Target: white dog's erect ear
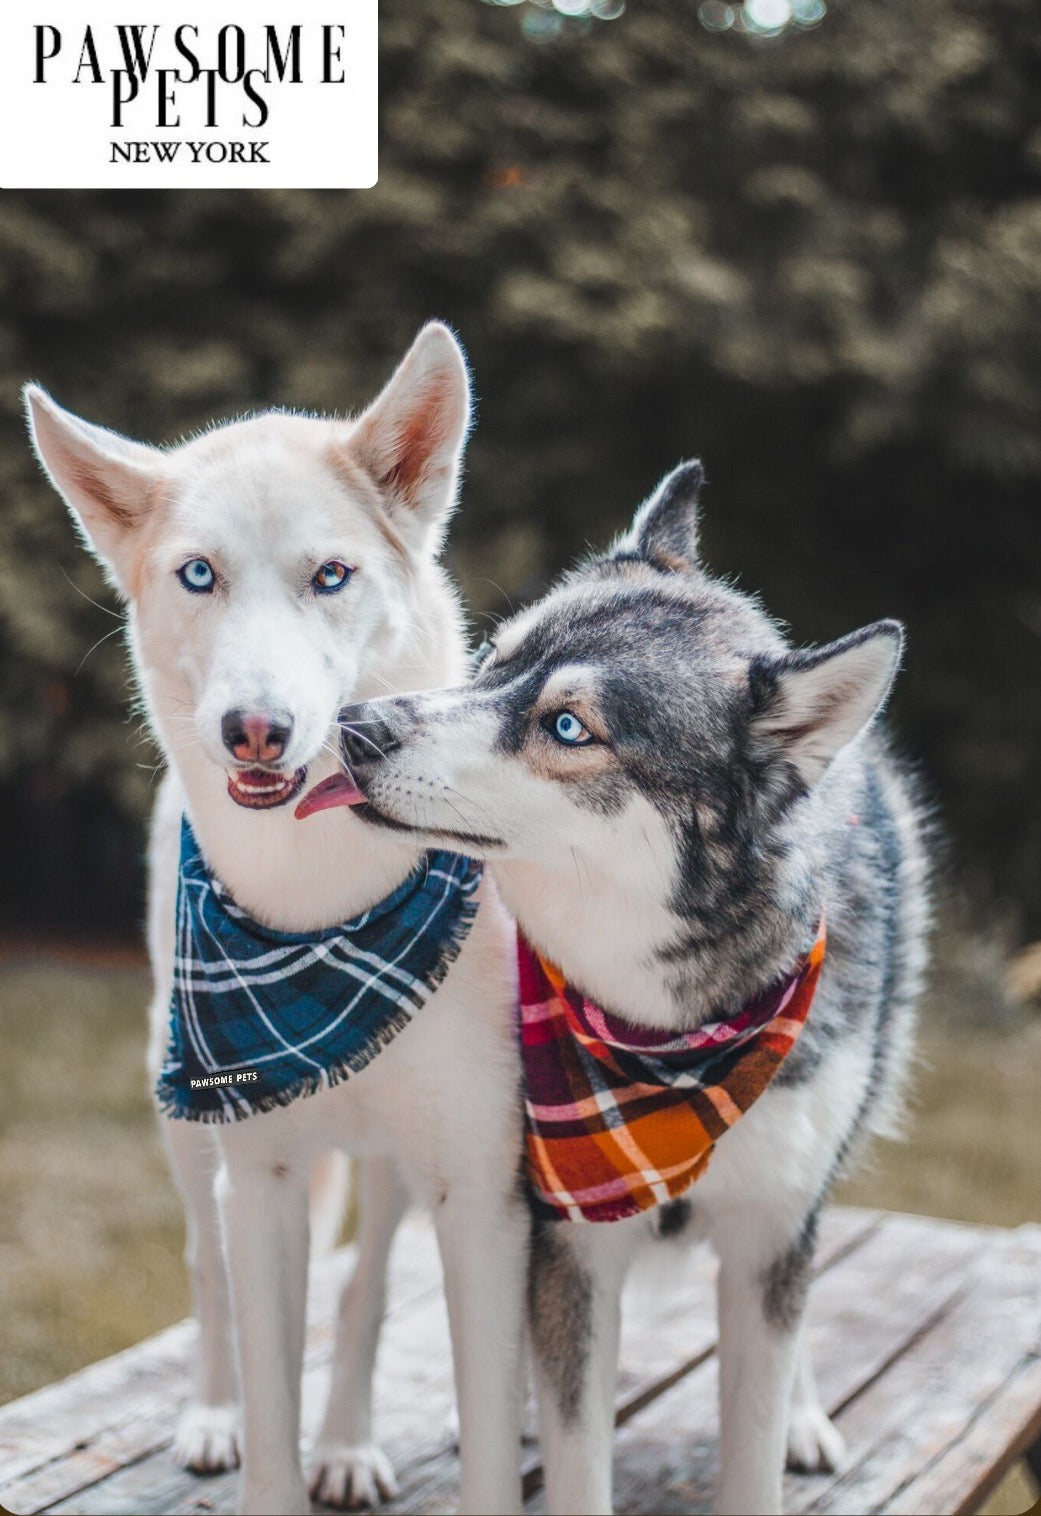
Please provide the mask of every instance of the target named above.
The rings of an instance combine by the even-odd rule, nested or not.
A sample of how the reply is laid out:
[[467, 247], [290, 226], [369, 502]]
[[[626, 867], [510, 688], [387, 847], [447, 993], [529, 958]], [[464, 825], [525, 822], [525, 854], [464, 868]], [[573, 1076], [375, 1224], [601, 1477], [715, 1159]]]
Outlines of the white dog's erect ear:
[[354, 425], [349, 440], [350, 451], [382, 491], [395, 526], [412, 544], [436, 551], [456, 501], [460, 465], [471, 417], [471, 391], [465, 355], [448, 327], [434, 321], [425, 326], [380, 395]]
[[657, 567], [676, 572], [691, 572], [697, 566], [698, 504], [705, 473], [699, 460], [682, 462], [666, 476], [636, 513], [631, 529], [621, 544], [623, 549], [646, 559]]
[[904, 640], [901, 623], [883, 619], [823, 647], [754, 661], [749, 677], [756, 714], [751, 727], [754, 734], [776, 744], [809, 786], [815, 783], [835, 755], [861, 732], [884, 705], [899, 666]]
[[126, 550], [136, 530], [149, 511], [166, 476], [166, 462], [162, 452], [85, 421], [62, 409], [42, 388], [28, 384], [23, 392], [33, 446], [50, 480], [66, 502], [87, 543], [111, 573], [118, 589], [123, 589]]

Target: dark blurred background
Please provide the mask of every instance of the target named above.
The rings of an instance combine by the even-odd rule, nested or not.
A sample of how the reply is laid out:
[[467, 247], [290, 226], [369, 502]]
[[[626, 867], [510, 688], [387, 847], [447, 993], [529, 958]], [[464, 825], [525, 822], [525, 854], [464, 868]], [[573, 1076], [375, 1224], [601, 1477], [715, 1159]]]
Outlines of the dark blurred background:
[[31, 376], [87, 417], [151, 440], [168, 440], [254, 404], [350, 409], [372, 397], [422, 321], [435, 314], [454, 323], [471, 355], [481, 405], [451, 557], [476, 615], [535, 593], [571, 556], [615, 531], [661, 473], [683, 455], [701, 454], [709, 472], [704, 538], [709, 563], [761, 592], [802, 641], [830, 637], [883, 614], [907, 620], [911, 647], [895, 711], [901, 742], [920, 762], [947, 821], [953, 870], [984, 914], [996, 910], [1019, 943], [1041, 935], [1041, 515], [1041, 32], [1032, 0], [831, 0], [802, 0], [804, 25], [746, 27], [724, 3], [638, 0], [610, 23], [476, 0], [387, 0], [382, 15], [382, 152], [380, 185], [369, 192], [10, 193], [0, 195], [0, 830], [6, 927], [129, 938], [140, 925], [142, 829], [156, 756], [129, 715], [125, 658], [110, 595], [28, 452], [17, 389]]

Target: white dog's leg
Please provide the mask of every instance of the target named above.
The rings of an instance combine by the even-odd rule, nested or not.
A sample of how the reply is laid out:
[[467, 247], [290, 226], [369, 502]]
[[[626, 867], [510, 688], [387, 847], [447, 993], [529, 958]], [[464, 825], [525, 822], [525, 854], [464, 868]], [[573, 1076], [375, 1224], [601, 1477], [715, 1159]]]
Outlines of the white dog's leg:
[[231, 1312], [214, 1184], [219, 1158], [213, 1133], [204, 1126], [180, 1120], [161, 1120], [172, 1169], [186, 1209], [186, 1256], [192, 1292], [194, 1314], [198, 1324], [194, 1396], [179, 1420], [172, 1456], [182, 1466], [203, 1474], [233, 1468], [239, 1463], [239, 1399]]
[[776, 1246], [780, 1224], [757, 1208], [727, 1213], [714, 1238], [719, 1256], [719, 1336], [721, 1471], [717, 1510], [721, 1516], [776, 1516], [782, 1509], [782, 1484], [786, 1457], [789, 1417], [803, 1312], [812, 1259], [812, 1231]]
[[299, 1516], [309, 1510], [299, 1450], [301, 1383], [305, 1327], [309, 1239], [308, 1182], [310, 1163], [298, 1156], [295, 1167], [287, 1147], [287, 1156], [272, 1161], [268, 1144], [264, 1153], [250, 1151], [251, 1132], [243, 1134], [239, 1127], [255, 1125], [252, 1121], [221, 1131], [225, 1165], [218, 1177], [217, 1188], [234, 1305], [238, 1358], [243, 1388], [243, 1440], [240, 1509], [249, 1516]]
[[842, 1435], [827, 1414], [818, 1391], [810, 1355], [806, 1343], [802, 1342], [799, 1350], [792, 1394], [787, 1444], [787, 1465], [789, 1469], [807, 1472], [838, 1472], [845, 1462], [845, 1443]]
[[520, 1457], [524, 1391], [523, 1331], [529, 1228], [527, 1209], [522, 1202], [495, 1192], [468, 1193], [464, 1197], [450, 1193], [434, 1212], [451, 1330], [460, 1433], [461, 1481], [460, 1512], [483, 1516], [513, 1516], [521, 1510]]
[[612, 1474], [621, 1291], [632, 1250], [633, 1234], [625, 1224], [587, 1225], [562, 1222], [541, 1224], [533, 1240], [530, 1325], [534, 1353], [541, 1451], [544, 1465], [547, 1509], [555, 1516], [601, 1515], [612, 1510]]
[[392, 1467], [380, 1448], [372, 1442], [372, 1381], [381, 1324], [386, 1306], [387, 1262], [395, 1232], [408, 1203], [408, 1194], [391, 1159], [366, 1159], [361, 1168], [360, 1221], [356, 1263], [340, 1297], [331, 1379], [323, 1421], [315, 1450], [315, 1464], [310, 1483], [312, 1496], [324, 1504], [344, 1508], [374, 1505], [397, 1494]]
[[[198, 1473], [212, 1473], [236, 1467], [239, 1461], [239, 1398], [230, 1305], [214, 1185], [219, 1159], [215, 1136], [205, 1125], [160, 1117], [159, 1127], [166, 1144], [171, 1170], [185, 1206], [186, 1256], [197, 1328], [193, 1397], [180, 1418], [172, 1447], [175, 1462]], [[162, 780], [154, 812], [151, 832], [148, 937], [155, 989], [149, 1012], [149, 1073], [153, 1083], [162, 1063], [169, 1038], [169, 1010], [175, 952], [174, 929], [179, 840], [183, 798], [176, 782], [169, 774]]]

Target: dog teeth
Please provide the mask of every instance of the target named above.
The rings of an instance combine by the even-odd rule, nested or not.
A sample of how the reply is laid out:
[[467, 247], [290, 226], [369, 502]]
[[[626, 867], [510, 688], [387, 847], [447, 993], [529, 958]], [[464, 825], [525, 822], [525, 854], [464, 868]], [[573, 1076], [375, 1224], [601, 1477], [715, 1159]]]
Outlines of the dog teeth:
[[256, 770], [228, 775], [228, 794], [238, 804], [253, 809], [285, 804], [303, 784], [307, 772], [305, 767], [290, 775], [283, 773], [266, 773]]

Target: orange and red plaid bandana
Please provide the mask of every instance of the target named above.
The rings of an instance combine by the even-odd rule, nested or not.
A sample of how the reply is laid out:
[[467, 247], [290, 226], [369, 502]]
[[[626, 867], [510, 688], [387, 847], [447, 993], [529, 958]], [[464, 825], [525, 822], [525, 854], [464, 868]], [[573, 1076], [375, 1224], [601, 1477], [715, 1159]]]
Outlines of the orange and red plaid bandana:
[[826, 951], [823, 919], [814, 946], [788, 977], [763, 992], [737, 1014], [682, 1034], [640, 1027], [611, 1016], [566, 984], [561, 974], [518, 935], [522, 1056], [524, 1065], [528, 1173], [540, 1212], [577, 1221], [614, 1221], [676, 1198], [704, 1172], [716, 1141], [745, 1113], [768, 1085], [797, 1040], [810, 1009]]

